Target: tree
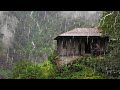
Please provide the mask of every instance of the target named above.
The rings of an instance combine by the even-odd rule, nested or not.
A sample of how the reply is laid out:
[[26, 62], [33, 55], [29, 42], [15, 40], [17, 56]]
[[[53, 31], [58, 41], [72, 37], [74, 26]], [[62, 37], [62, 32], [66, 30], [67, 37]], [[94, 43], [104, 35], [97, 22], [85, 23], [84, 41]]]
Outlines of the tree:
[[108, 60], [108, 65], [106, 67], [110, 68], [109, 69], [111, 68], [111, 70], [115, 70], [115, 72], [119, 72], [120, 70], [120, 38], [119, 40], [120, 36], [120, 11], [104, 11], [103, 15], [100, 21], [100, 28], [102, 28], [104, 34], [109, 36], [111, 41], [110, 40], [109, 47], [110, 53], [108, 55], [106, 59]]
[[[54, 50], [56, 45], [56, 43], [54, 40], [54, 38], [60, 34], [72, 29], [80, 27], [90, 27], [98, 22], [96, 21], [91, 23], [92, 19], [90, 20], [89, 20], [84, 17], [77, 18], [75, 19], [71, 19], [70, 17], [64, 18], [59, 14], [63, 11], [9, 11], [6, 13], [4, 13], [4, 19], [2, 15], [0, 19], [0, 20], [5, 22], [9, 21], [11, 25], [9, 25], [10, 27], [15, 26], [11, 24], [13, 23], [12, 19], [10, 21], [9, 18], [14, 18], [17, 19], [18, 22], [15, 29], [13, 30], [16, 32], [12, 33], [14, 37], [13, 40], [12, 45], [13, 46], [9, 47], [9, 52], [6, 53], [9, 54], [9, 60], [12, 59], [15, 61], [22, 59], [29, 59], [35, 61], [45, 60]], [[99, 13], [98, 13], [93, 17], [97, 16], [97, 18]], [[9, 28], [8, 30], [9, 32], [13, 32], [14, 31], [9, 31]], [[5, 24], [3, 23], [2, 23], [3, 25]]]

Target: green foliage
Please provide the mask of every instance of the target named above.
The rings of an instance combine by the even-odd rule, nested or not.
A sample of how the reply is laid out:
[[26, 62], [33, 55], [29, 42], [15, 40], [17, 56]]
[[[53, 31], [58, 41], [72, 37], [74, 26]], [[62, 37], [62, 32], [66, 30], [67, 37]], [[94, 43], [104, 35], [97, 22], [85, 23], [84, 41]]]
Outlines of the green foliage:
[[12, 71], [8, 69], [0, 68], [0, 79], [8, 79], [12, 78]]
[[[55, 37], [62, 33], [67, 31], [79, 27], [90, 27], [95, 24], [97, 24], [97, 22], [90, 22], [93, 20], [86, 20], [85, 17], [81, 18], [74, 19], [68, 18], [64, 18], [60, 16], [59, 17], [60, 12], [54, 11], [36, 11], [38, 12], [34, 11], [33, 13], [28, 11], [24, 12], [24, 11], [15, 12], [17, 11], [13, 11], [9, 12], [10, 15], [17, 18], [19, 21], [17, 28], [15, 29], [14, 38], [14, 42], [11, 44], [13, 45], [7, 52], [9, 55], [10, 60], [11, 58], [15, 61], [25, 58], [25, 59], [29, 60], [29, 61], [23, 60], [19, 62], [16, 63], [13, 69], [13, 78], [19, 78], [17, 79], [24, 78], [38, 78], [36, 79], [43, 78], [55, 78], [56, 70], [57, 68], [55, 64], [56, 54], [56, 53], [52, 51], [55, 49], [56, 42], [53, 41]], [[59, 75], [61, 74], [61, 77], [64, 78], [80, 78], [88, 73], [93, 73], [93, 71], [85, 66], [82, 65], [78, 63], [74, 64], [65, 66], [62, 73], [58, 73], [58, 78], [60, 78]], [[46, 60], [46, 57], [50, 55], [50, 56], [47, 61], [46, 61], [42, 64], [37, 64], [30, 62], [31, 60], [33, 61]], [[0, 52], [3, 53], [2, 48], [2, 43], [0, 47]], [[88, 62], [84, 62], [84, 63], [89, 64], [89, 60], [86, 61]], [[33, 43], [31, 42], [34, 42], [35, 46], [35, 49]], [[49, 54], [52, 53], [51, 55]]]
[[49, 60], [45, 61], [45, 62], [40, 64], [36, 64], [32, 62], [28, 61], [19, 61], [19, 62], [15, 64], [15, 66], [13, 70], [13, 78], [22, 79], [101, 79], [108, 78], [108, 77], [104, 75], [108, 72], [105, 67], [108, 65], [105, 65], [107, 61], [106, 62], [103, 58], [101, 59], [100, 57], [98, 58], [90, 56], [88, 57], [82, 57], [71, 64], [70, 64], [63, 66], [59, 71], [55, 64], [53, 63]]
[[118, 66], [114, 66], [119, 64], [116, 60], [112, 60], [107, 54], [106, 56], [102, 56], [96, 57], [95, 56], [83, 57], [79, 59], [78, 59], [77, 63], [80, 63], [87, 66], [87, 67], [91, 67], [94, 71], [94, 73], [98, 74], [96, 75], [101, 75], [106, 77], [107, 78], [116, 78], [120, 75], [119, 71], [120, 71]]
[[84, 79], [107, 79], [105, 77], [101, 76], [94, 76], [90, 77], [84, 77]]
[[20, 61], [16, 63], [13, 69], [13, 78], [20, 79], [32, 79], [33, 77], [33, 79], [37, 78], [41, 78], [41, 75], [42, 73], [40, 69], [40, 66], [37, 65], [32, 63], [33, 62], [31, 62], [27, 60], [22, 60], [24, 61]]
[[[87, 74], [87, 72], [86, 73], [83, 71], [83, 72], [80, 72], [80, 71], [79, 72], [71, 72], [71, 73], [67, 73], [65, 74], [65, 73], [64, 74], [58, 74], [55, 79], [107, 79], [106, 78], [99, 75], [92, 75], [92, 74]], [[83, 73], [84, 72], [84, 73]], [[87, 74], [87, 75], [86, 74]]]
[[[11, 17], [9, 18], [13, 17], [17, 19], [18, 19], [18, 23], [16, 28], [15, 29], [14, 38], [14, 42], [12, 42], [13, 47], [9, 47], [12, 49], [7, 52], [7, 54], [8, 52], [11, 59], [13, 57], [14, 62], [24, 58], [26, 59], [39, 61], [46, 60], [47, 58], [55, 48], [56, 47], [56, 43], [54, 40], [54, 38], [58, 36], [60, 34], [72, 29], [80, 27], [91, 27], [93, 23], [93, 25], [98, 23], [97, 21], [91, 20], [90, 21], [84, 17], [82, 17], [74, 19], [70, 18], [71, 17], [66, 18], [62, 17], [61, 14], [62, 11], [24, 11], [26, 12], [20, 11], [13, 11], [9, 12], [6, 12], [8, 13], [2, 16]], [[99, 16], [99, 12], [95, 14], [95, 18], [92, 19], [94, 19]], [[34, 45], [31, 43], [34, 42], [35, 46], [35, 48], [34, 49]], [[3, 48], [0, 44], [0, 49]], [[0, 36], [0, 40], [2, 37], [3, 36]], [[12, 22], [13, 21], [9, 22], [12, 23]], [[12, 27], [11, 25], [10, 27]], [[13, 54], [14, 52], [14, 56]], [[2, 52], [3, 54], [3, 51]]]
[[57, 51], [53, 51], [49, 57], [48, 56], [48, 60], [52, 63], [55, 64], [55, 60], [57, 59]]
[[106, 73], [106, 74], [111, 76], [112, 78], [116, 78], [120, 76], [119, 72], [120, 70], [120, 39], [119, 41], [120, 35], [120, 11], [104, 11], [102, 18], [101, 16], [102, 22], [100, 24], [100, 28], [102, 28], [104, 34], [109, 35], [109, 36], [111, 40], [109, 44], [109, 51], [110, 51], [108, 55], [107, 54], [104, 60], [105, 61], [103, 66], [106, 67], [107, 70], [100, 69], [107, 72]]
[[53, 66], [53, 64], [49, 61], [45, 61], [44, 63], [39, 66], [41, 66], [40, 70], [42, 71], [42, 78], [48, 79], [49, 78], [54, 78], [54, 77], [56, 74], [56, 70]]
[[69, 64], [63, 67], [62, 71], [57, 73], [56, 78], [57, 79], [101, 79], [105, 78], [100, 75], [97, 75], [95, 71], [93, 71], [95, 70], [91, 68], [86, 66], [87, 65], [83, 65], [82, 63], [75, 62], [74, 64]]
[[[109, 61], [105, 60], [104, 61], [105, 57], [96, 57], [91, 55], [89, 56], [83, 56], [83, 57], [81, 56], [77, 61], [76, 59], [73, 63], [65, 65], [58, 70], [59, 69], [55, 67], [57, 69], [56, 72], [55, 80], [56, 79], [102, 79], [109, 78], [109, 77], [104, 75], [107, 73], [106, 66], [107, 66], [106, 63], [107, 62]], [[53, 55], [51, 55], [51, 60], [49, 57], [49, 60], [53, 62], [55, 59], [55, 56]], [[54, 66], [55, 66], [54, 63], [52, 63]]]
[[20, 79], [46, 79], [54, 76], [55, 75], [55, 71], [52, 65], [49, 61], [45, 61], [43, 64], [36, 64], [29, 61], [23, 60], [25, 61], [20, 61], [17, 63], [16, 63], [14, 68], [13, 69], [13, 78]]

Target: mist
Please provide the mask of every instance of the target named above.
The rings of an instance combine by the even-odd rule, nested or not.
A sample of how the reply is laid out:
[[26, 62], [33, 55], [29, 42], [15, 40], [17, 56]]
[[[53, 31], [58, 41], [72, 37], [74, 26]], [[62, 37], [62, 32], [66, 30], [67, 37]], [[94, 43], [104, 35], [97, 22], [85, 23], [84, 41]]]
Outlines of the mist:
[[[98, 12], [100, 13], [99, 17], [100, 16], [102, 15], [102, 11], [61, 11], [60, 14], [63, 18], [69, 18], [70, 17], [72, 19], [76, 19], [80, 18], [85, 17], [85, 19], [89, 19]], [[95, 18], [98, 19], [98, 17]]]
[[3, 46], [4, 50], [9, 49], [7, 48], [12, 47], [12, 43], [14, 40], [15, 29], [16, 29], [18, 23], [18, 19], [16, 17], [9, 15], [9, 12], [7, 11], [0, 11], [0, 32], [3, 36], [1, 39]]
[[[19, 60], [23, 58], [29, 59], [35, 61], [42, 61], [47, 60], [48, 56], [55, 50], [56, 44], [54, 40], [54, 38], [61, 34], [65, 32], [73, 29], [77, 27], [91, 27], [92, 25], [95, 26], [98, 24], [98, 21], [103, 12], [100, 11], [0, 11], [0, 39], [2, 47], [2, 48], [6, 53], [7, 51], [7, 56], [4, 56], [8, 58], [8, 54], [10, 56], [9, 60], [11, 60], [11, 58], [15, 61]], [[11, 49], [10, 50], [10, 51], [7, 50]]]

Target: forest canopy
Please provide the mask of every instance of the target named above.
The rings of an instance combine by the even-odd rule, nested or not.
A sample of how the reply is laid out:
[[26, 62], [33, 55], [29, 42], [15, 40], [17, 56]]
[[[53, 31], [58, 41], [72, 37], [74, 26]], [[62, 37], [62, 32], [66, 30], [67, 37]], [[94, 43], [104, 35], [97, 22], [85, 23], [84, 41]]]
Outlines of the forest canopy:
[[[115, 78], [119, 79], [120, 77], [120, 43], [120, 39], [119, 41], [120, 35], [120, 11], [0, 11], [0, 66], [0, 79], [2, 74], [6, 78], [10, 77], [18, 79], [24, 78], [28, 78], [31, 79], [33, 78], [40, 79], [42, 78], [47, 79], [92, 79]], [[55, 61], [57, 56], [55, 52], [56, 48], [56, 41], [54, 41], [54, 38], [63, 33], [67, 31], [71, 30], [75, 28], [81, 28], [83, 27], [87, 28], [92, 27], [97, 27], [102, 29], [102, 33], [105, 35], [109, 36], [110, 40], [109, 38], [108, 50], [107, 54], [101, 55], [96, 57], [96, 56], [89, 55], [91, 56], [84, 56], [78, 59], [74, 62], [71, 64], [65, 65], [62, 69], [57, 67], [56, 66]], [[12, 69], [7, 69], [6, 71], [5, 67], [8, 68], [12, 66]]]
[[0, 52], [5, 55], [3, 55], [3, 58], [7, 59], [7, 61], [11, 61], [9, 60], [16, 61], [22, 59], [27, 59], [40, 62], [47, 59], [49, 55], [53, 52], [56, 47], [56, 43], [54, 40], [55, 37], [62, 33], [73, 29], [79, 27], [93, 27], [98, 25], [98, 21], [103, 12], [99, 11], [75, 11], [32, 11], [1, 11], [0, 14], [0, 33], [1, 37], [0, 39], [1, 41]]

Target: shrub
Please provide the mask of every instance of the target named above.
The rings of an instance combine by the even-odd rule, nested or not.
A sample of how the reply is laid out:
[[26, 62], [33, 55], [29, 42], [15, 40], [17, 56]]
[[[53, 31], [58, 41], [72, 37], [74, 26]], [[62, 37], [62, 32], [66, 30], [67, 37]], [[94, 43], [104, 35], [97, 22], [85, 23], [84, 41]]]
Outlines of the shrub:
[[52, 53], [51, 54], [48, 58], [49, 61], [53, 63], [51, 64], [56, 64], [55, 61], [55, 60], [57, 56], [57, 52], [55, 51]]
[[36, 64], [34, 64], [31, 62], [27, 60], [23, 60], [18, 62], [17, 62], [14, 67], [13, 70], [13, 78], [18, 79], [34, 79], [41, 78], [42, 73], [40, 69], [40, 66]]
[[55, 70], [52, 65], [49, 61], [46, 61], [42, 64], [36, 64], [31, 62], [27, 60], [22, 60], [24, 61], [20, 61], [16, 63], [13, 69], [13, 78], [18, 79], [43, 79], [50, 78], [54, 77], [55, 73]]
[[107, 79], [105, 77], [101, 76], [93, 76], [89, 77], [84, 77], [84, 79]]
[[40, 68], [42, 72], [42, 78], [54, 78], [56, 73], [56, 69], [54, 68], [52, 63], [50, 61], [46, 61], [42, 64], [40, 64], [41, 68]]
[[73, 63], [75, 64], [69, 64], [64, 66], [61, 73], [60, 71], [56, 77], [58, 79], [81, 79], [87, 76], [90, 77], [88, 76], [93, 76], [94, 74], [94, 70], [91, 68], [87, 67], [84, 65], [77, 63]]
[[80, 58], [77, 62], [87, 66], [88, 67], [90, 67], [94, 69], [97, 74], [111, 77], [112, 78], [116, 78], [120, 76], [120, 72], [119, 74], [120, 70], [120, 69], [118, 61], [114, 60], [110, 60], [112, 59], [107, 55], [105, 56], [100, 56], [98, 57], [94, 56], [84, 57]]

